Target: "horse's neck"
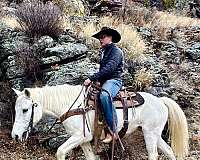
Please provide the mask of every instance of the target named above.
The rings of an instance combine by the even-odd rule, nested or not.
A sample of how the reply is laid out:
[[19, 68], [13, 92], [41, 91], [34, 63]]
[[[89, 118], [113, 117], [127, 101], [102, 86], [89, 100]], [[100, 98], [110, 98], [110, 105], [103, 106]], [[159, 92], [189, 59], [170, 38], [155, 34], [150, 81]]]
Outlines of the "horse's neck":
[[[46, 112], [51, 113], [54, 115], [58, 117], [62, 115], [63, 113], [67, 112], [72, 104], [75, 100], [79, 94], [81, 90], [81, 86], [63, 85], [60, 85], [51, 87], [47, 86], [40, 89], [40, 95], [41, 93], [40, 102], [43, 107], [43, 111]], [[80, 97], [77, 101], [73, 106], [73, 108], [75, 108], [81, 104], [83, 105], [83, 95], [82, 93]]]

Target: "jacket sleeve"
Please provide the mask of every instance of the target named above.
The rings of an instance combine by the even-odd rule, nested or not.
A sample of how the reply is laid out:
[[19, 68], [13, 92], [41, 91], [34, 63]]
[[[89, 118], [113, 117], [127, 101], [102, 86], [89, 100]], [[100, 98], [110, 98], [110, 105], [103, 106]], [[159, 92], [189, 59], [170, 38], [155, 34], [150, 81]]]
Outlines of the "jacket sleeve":
[[93, 81], [97, 81], [106, 77], [113, 73], [117, 68], [119, 64], [122, 60], [122, 55], [121, 50], [120, 50], [116, 48], [117, 49], [114, 49], [112, 50], [110, 58], [106, 65], [98, 72], [89, 77], [90, 80]]

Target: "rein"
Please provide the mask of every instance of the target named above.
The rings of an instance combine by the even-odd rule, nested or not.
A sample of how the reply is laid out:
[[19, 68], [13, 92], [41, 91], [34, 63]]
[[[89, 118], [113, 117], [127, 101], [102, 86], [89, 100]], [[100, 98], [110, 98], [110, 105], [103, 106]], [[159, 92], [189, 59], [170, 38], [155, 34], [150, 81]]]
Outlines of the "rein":
[[[58, 118], [57, 117], [55, 121], [47, 132], [48, 134], [50, 132], [53, 127], [57, 124], [62, 123], [65, 119], [61, 117], [67, 117], [69, 113], [69, 112], [77, 101], [83, 91], [84, 87], [84, 85], [82, 85], [81, 91], [79, 93], [77, 97], [70, 107], [66, 113], [62, 115]], [[78, 109], [80, 106], [79, 104]]]
[[24, 133], [26, 134], [30, 132], [30, 134], [33, 128], [33, 124], [34, 112], [34, 107], [37, 107], [39, 105], [37, 103], [33, 103], [32, 108], [31, 116], [29, 124], [25, 132]]
[[[69, 112], [77, 101], [81, 94], [84, 88], [84, 85], [83, 85], [80, 92], [75, 100], [66, 113], [67, 116], [69, 113]], [[60, 119], [62, 116], [58, 119], [60, 120]], [[78, 109], [80, 106], [79, 104]]]
[[[79, 93], [77, 97], [72, 104], [68, 110], [68, 111], [58, 118], [57, 117], [55, 121], [46, 133], [49, 133], [53, 127], [57, 124], [62, 123], [66, 118], [64, 117], [67, 117], [70, 111], [74, 105], [77, 101], [83, 91], [84, 87], [84, 85], [83, 85], [80, 92]], [[23, 133], [27, 134], [27, 132], [31, 131], [29, 132], [31, 132], [33, 128], [33, 123], [34, 111], [34, 107], [37, 107], [38, 104], [37, 103], [33, 103], [32, 108], [31, 118], [28, 126], [25, 132]], [[83, 108], [84, 112], [87, 111], [88, 111], [88, 109], [84, 110]], [[79, 108], [81, 104], [78, 106], [78, 110]], [[82, 111], [81, 109], [80, 111]]]
[[[78, 115], [82, 114], [83, 116], [83, 131], [85, 137], [85, 124], [86, 124], [89, 131], [90, 133], [90, 131], [86, 118], [86, 113], [89, 111], [95, 109], [91, 106], [87, 106], [84, 108], [80, 108], [81, 104], [76, 109], [72, 109], [72, 108], [79, 98], [84, 89], [84, 85], [83, 84], [81, 90], [76, 98], [67, 111], [58, 118], [57, 117], [55, 121], [52, 125], [48, 130], [46, 133], [49, 133], [56, 124], [61, 123], [71, 116]], [[89, 88], [93, 86], [94, 87], [98, 90], [102, 90], [106, 92], [107, 92], [110, 97], [110, 98], [112, 102], [112, 98], [109, 92], [106, 90], [93, 83], [87, 88], [86, 89], [84, 93], [84, 104], [86, 104], [88, 99], [87, 100], [87, 95], [89, 91]], [[37, 103], [33, 103], [32, 108], [31, 118], [28, 126], [26, 131], [25, 132], [26, 134], [30, 131], [31, 134], [33, 127], [34, 107], [37, 107], [38, 104]], [[113, 136], [112, 149], [112, 154], [111, 159], [113, 160], [114, 156], [114, 150], [115, 140]], [[120, 145], [121, 146], [123, 151], [125, 150], [120, 138], [120, 137], [116, 131], [117, 140], [118, 138]], [[122, 96], [121, 98], [123, 105], [127, 107], [126, 100], [125, 102]], [[125, 120], [125, 130], [127, 130], [128, 126], [128, 122], [129, 121]], [[128, 112], [126, 111], [125, 116], [127, 117]], [[114, 116], [113, 118], [113, 128], [114, 126]], [[112, 136], [114, 135], [113, 133]]]

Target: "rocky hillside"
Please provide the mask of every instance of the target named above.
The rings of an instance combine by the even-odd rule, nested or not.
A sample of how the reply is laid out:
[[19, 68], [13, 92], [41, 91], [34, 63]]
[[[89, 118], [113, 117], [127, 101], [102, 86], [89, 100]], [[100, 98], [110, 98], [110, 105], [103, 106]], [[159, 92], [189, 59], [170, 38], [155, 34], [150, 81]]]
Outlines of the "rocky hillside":
[[[62, 18], [62, 22], [63, 26], [56, 25], [57, 29], [51, 30], [44, 35], [38, 32], [36, 37], [34, 32], [27, 32], [20, 24], [16, 17], [20, 18], [20, 14], [17, 14], [13, 18], [13, 12], [17, 13], [17, 4], [5, 8], [7, 12], [3, 14], [0, 24], [0, 138], [0, 151], [4, 154], [0, 155], [0, 159], [55, 159], [55, 150], [66, 138], [61, 135], [65, 133], [61, 125], [56, 125], [51, 132], [51, 136], [56, 137], [48, 139], [48, 135], [43, 135], [48, 128], [54, 121], [54, 117], [45, 115], [39, 124], [35, 128], [37, 134], [36, 138], [27, 143], [21, 145], [11, 140], [9, 135], [14, 119], [14, 105], [16, 97], [11, 88], [15, 88], [21, 90], [27, 87], [40, 87], [46, 85], [56, 85], [68, 83], [74, 85], [83, 83], [84, 79], [98, 69], [98, 42], [91, 38], [91, 34], [97, 31], [102, 26], [110, 26], [119, 30], [122, 35], [122, 40], [118, 45], [125, 51], [126, 67], [124, 78], [125, 86], [134, 86], [136, 91], [145, 91], [157, 96], [166, 96], [175, 100], [185, 112], [189, 124], [190, 142], [190, 156], [186, 159], [195, 160], [200, 159], [200, 141], [198, 140], [200, 136], [200, 24], [198, 19], [182, 16], [178, 14], [159, 12], [156, 10], [148, 9], [130, 4], [126, 9], [123, 20], [115, 13], [111, 16], [83, 16], [85, 17], [71, 16]], [[127, 152], [123, 154], [117, 148], [116, 159], [126, 159], [135, 160], [146, 159], [146, 152], [141, 131], [139, 129], [133, 136], [125, 138], [123, 142], [125, 145]], [[78, 149], [68, 156], [69, 159], [84, 159], [82, 152]], [[59, 16], [59, 13], [55, 7], [54, 13]], [[50, 17], [46, 17], [58, 20], [56, 16]], [[158, 159], [167, 159], [162, 155]], [[17, 150], [12, 155], [15, 145]], [[42, 6], [45, 7], [48, 12], [48, 6]], [[39, 31], [44, 31], [44, 27]], [[24, 153], [28, 149], [28, 154]], [[43, 152], [36, 151], [41, 149]], [[101, 156], [105, 157], [106, 153]]]

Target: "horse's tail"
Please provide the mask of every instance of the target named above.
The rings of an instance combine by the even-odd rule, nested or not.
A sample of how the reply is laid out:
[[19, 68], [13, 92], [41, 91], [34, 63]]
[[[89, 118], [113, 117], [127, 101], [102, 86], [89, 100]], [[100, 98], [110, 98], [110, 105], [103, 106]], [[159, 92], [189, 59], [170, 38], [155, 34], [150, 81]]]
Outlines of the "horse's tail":
[[169, 98], [165, 97], [162, 97], [160, 98], [168, 108], [169, 112], [169, 130], [170, 134], [171, 146], [176, 155], [178, 160], [182, 160], [184, 157], [188, 155], [188, 147], [189, 149], [188, 142], [189, 138], [188, 131], [188, 126], [185, 114], [184, 113], [177, 103], [173, 100]]

